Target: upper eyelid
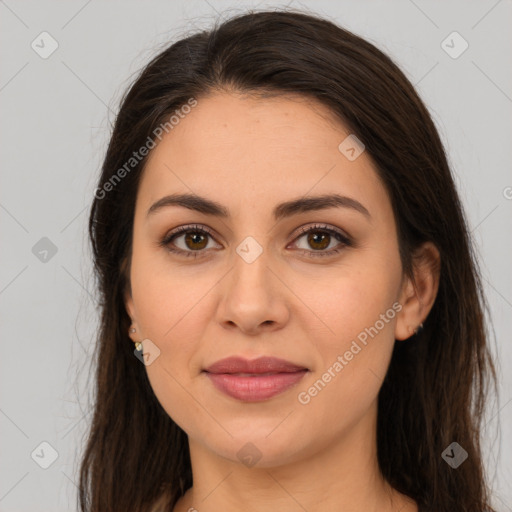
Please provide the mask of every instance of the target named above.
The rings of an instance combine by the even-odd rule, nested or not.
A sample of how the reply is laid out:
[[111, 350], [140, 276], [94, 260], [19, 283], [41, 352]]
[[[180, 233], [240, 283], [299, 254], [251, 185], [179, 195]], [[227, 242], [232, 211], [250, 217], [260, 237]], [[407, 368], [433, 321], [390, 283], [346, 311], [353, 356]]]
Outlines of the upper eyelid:
[[301, 226], [298, 230], [295, 236], [300, 236], [310, 231], [316, 230], [321, 231], [323, 230], [333, 232], [342, 236], [348, 239], [353, 238], [343, 230], [334, 226], [328, 224], [316, 223], [312, 224], [314, 225], [309, 225]]

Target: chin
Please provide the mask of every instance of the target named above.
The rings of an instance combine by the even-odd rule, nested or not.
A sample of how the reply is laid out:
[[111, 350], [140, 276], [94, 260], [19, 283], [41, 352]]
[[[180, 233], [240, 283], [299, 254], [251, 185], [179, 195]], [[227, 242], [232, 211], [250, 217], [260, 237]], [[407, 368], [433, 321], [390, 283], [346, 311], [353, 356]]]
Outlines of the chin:
[[308, 455], [308, 451], [314, 451], [314, 438], [309, 442], [302, 425], [293, 432], [289, 429], [284, 429], [282, 425], [278, 426], [280, 422], [274, 416], [270, 429], [268, 421], [262, 422], [258, 425], [253, 422], [247, 423], [240, 429], [235, 431], [227, 426], [227, 430], [231, 432], [233, 436], [226, 435], [203, 438], [202, 442], [206, 447], [220, 456], [238, 464], [241, 464], [249, 468], [271, 468], [293, 463]]

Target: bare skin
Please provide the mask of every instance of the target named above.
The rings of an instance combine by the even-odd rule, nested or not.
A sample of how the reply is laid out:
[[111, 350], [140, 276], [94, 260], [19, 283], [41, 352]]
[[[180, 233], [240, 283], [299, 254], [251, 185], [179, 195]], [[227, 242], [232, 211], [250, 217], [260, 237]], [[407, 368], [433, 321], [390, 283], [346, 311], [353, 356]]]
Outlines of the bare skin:
[[[428, 315], [438, 290], [438, 250], [430, 243], [421, 247], [422, 259], [415, 269], [416, 287], [401, 269], [395, 221], [390, 200], [366, 151], [351, 162], [337, 147], [350, 134], [341, 123], [332, 121], [325, 106], [297, 97], [257, 99], [230, 93], [219, 93], [198, 100], [198, 105], [165, 136], [152, 153], [138, 190], [133, 233], [133, 252], [130, 272], [131, 292], [126, 294], [126, 306], [136, 332], [129, 334], [134, 342], [149, 338], [161, 353], [146, 369], [154, 392], [164, 409], [189, 436], [194, 485], [178, 502], [173, 512], [247, 511], [326, 512], [417, 511], [416, 504], [390, 487], [378, 470], [376, 438], [377, 396], [387, 370], [395, 339], [407, 339]], [[262, 355], [279, 357], [310, 369], [297, 385], [269, 399], [256, 402], [242, 402], [217, 390], [202, 370], [219, 359], [236, 354], [252, 360]], [[333, 193], [352, 198], [365, 207], [369, 216], [352, 207], [336, 207], [300, 213], [275, 221], [272, 210], [281, 202]], [[147, 212], [163, 196], [179, 193], [194, 194], [213, 200], [228, 209], [231, 217], [222, 218], [174, 205]], [[380, 329], [337, 372], [332, 365], [351, 348], [365, 328], [378, 325]], [[247, 237], [253, 237], [263, 252], [249, 264], [236, 250]], [[300, 228], [319, 224], [346, 234], [353, 243], [346, 245], [317, 228], [310, 235], [298, 233]], [[158, 244], [175, 228], [192, 224], [190, 239], [180, 232], [167, 247]], [[246, 465], [238, 452], [254, 444], [260, 457], [255, 465]], [[321, 378], [329, 382], [317, 393], [307, 391]], [[168, 246], [198, 255], [190, 257], [169, 252]], [[196, 228], [207, 227], [213, 235], [197, 233]], [[317, 254], [337, 248], [341, 251], [322, 257]]]

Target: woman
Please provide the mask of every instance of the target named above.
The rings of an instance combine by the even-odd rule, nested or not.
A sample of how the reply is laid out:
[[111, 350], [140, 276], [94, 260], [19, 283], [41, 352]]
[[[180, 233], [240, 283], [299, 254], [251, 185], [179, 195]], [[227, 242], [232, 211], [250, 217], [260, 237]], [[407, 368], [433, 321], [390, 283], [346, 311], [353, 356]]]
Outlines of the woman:
[[483, 312], [485, 303], [466, 222], [440, 139], [429, 114], [410, 82], [391, 60], [372, 44], [324, 19], [297, 11], [247, 13], [170, 45], [146, 66], [122, 101], [91, 210], [90, 229], [102, 309], [97, 366], [97, 394], [91, 432], [81, 465], [80, 506], [82, 511], [344, 510], [349, 511], [491, 511], [480, 451], [479, 427], [488, 383], [495, 376], [487, 348]]

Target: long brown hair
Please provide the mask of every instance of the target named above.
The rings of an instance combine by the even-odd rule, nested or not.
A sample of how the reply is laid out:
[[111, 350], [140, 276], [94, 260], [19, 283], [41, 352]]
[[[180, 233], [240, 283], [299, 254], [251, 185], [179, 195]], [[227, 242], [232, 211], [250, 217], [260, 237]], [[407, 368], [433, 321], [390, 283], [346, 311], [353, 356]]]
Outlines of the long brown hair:
[[[89, 230], [100, 297], [101, 323], [98, 337], [93, 418], [80, 468], [79, 503], [81, 512], [146, 511], [163, 495], [169, 511], [192, 484], [187, 435], [174, 423], [156, 399], [143, 366], [133, 353], [133, 344], [127, 335], [130, 323], [122, 297], [127, 286], [135, 201], [139, 182], [147, 157], [126, 166], [135, 151], [155, 138], [155, 130], [192, 99], [199, 101], [213, 91], [237, 91], [258, 96], [300, 94], [321, 101], [364, 145], [389, 193], [397, 225], [403, 271], [412, 278], [413, 250], [424, 241], [433, 241], [441, 255], [440, 281], [437, 298], [421, 332], [406, 343], [396, 341], [392, 359], [378, 399], [378, 461], [383, 475], [393, 487], [415, 500], [423, 511], [491, 511], [480, 449], [480, 429], [489, 383], [495, 383], [495, 373], [489, 354], [484, 313], [487, 309], [468, 227], [440, 138], [424, 103], [397, 65], [374, 45], [327, 20], [305, 12], [287, 9], [246, 13], [216, 24], [212, 30], [196, 33], [165, 48], [143, 69], [121, 101], [90, 214]], [[468, 453], [468, 459], [455, 470], [442, 459], [442, 452], [455, 441]]]

